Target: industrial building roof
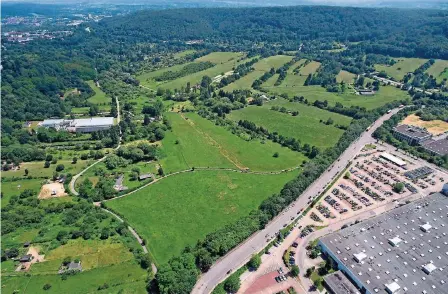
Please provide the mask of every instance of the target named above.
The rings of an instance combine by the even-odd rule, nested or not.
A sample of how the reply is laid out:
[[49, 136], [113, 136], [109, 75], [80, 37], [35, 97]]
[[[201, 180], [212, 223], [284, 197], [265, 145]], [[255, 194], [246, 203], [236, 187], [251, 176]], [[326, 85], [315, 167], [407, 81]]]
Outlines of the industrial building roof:
[[406, 162], [395, 156], [386, 152], [382, 152], [384, 153], [381, 153], [380, 157], [384, 158], [390, 161], [399, 166], [403, 166], [406, 165]]
[[424, 148], [437, 154], [442, 155], [448, 154], [448, 139], [442, 139], [440, 140], [432, 140], [428, 142], [424, 142], [426, 143], [423, 145]]
[[427, 138], [431, 137], [431, 134], [426, 130], [425, 129], [414, 126], [406, 125], [407, 124], [402, 124], [395, 127], [394, 130], [400, 133], [409, 137], [418, 139]]
[[109, 125], [113, 125], [114, 122], [114, 118], [112, 117], [91, 117], [93, 118], [81, 119], [74, 119], [73, 121], [73, 125], [77, 127], [97, 126]]
[[[440, 193], [437, 193], [429, 196], [339, 231], [324, 237], [320, 240], [345, 266], [364, 286], [370, 293], [414, 293], [433, 294], [448, 293], [445, 283], [448, 282], [448, 197]], [[368, 257], [355, 261], [354, 254], [360, 256], [361, 252]], [[421, 227], [429, 228], [425, 233]], [[389, 243], [392, 239], [394, 244]]]
[[342, 272], [338, 271], [335, 272], [324, 277], [324, 280], [327, 285], [333, 292], [333, 293], [340, 294], [359, 294], [361, 293], [350, 281]]

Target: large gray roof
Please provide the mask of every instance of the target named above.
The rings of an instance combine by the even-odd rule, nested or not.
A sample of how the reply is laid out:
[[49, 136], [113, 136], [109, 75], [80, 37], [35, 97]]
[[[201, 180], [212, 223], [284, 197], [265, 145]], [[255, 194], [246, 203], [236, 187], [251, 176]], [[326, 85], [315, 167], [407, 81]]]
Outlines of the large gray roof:
[[431, 137], [431, 134], [426, 130], [425, 129], [414, 126], [406, 125], [407, 124], [402, 124], [395, 127], [394, 130], [400, 133], [408, 136], [414, 138], [424, 138]]
[[81, 119], [77, 119], [73, 120], [73, 125], [77, 127], [96, 126], [113, 125], [114, 121], [114, 118], [112, 117], [91, 117], [93, 118]]
[[[386, 293], [386, 284], [397, 283], [401, 288], [395, 293], [420, 293], [435, 294], [448, 293], [448, 251], [448, 197], [437, 193], [425, 198], [400, 207], [378, 216], [321, 238], [321, 241], [371, 293]], [[423, 272], [423, 267], [431, 262], [437, 268], [429, 274]], [[423, 231], [420, 226], [428, 224], [432, 227], [427, 232]], [[363, 259], [358, 263], [354, 258], [355, 253]], [[393, 246], [394, 241], [398, 246]]]

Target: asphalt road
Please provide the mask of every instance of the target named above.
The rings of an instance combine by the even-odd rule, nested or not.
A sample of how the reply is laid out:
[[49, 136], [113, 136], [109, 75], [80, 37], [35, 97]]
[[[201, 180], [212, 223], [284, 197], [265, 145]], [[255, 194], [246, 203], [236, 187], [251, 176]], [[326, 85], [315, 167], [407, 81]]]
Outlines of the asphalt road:
[[203, 274], [197, 282], [191, 294], [210, 293], [214, 288], [228, 276], [227, 272], [231, 270], [232, 272], [244, 265], [250, 259], [252, 255], [262, 250], [269, 242], [266, 236], [273, 236], [287, 224], [291, 223], [297, 216], [297, 212], [301, 209], [307, 207], [307, 203], [310, 199], [318, 196], [325, 188], [347, 165], [353, 158], [366, 144], [375, 142], [371, 135], [382, 123], [401, 109], [397, 108], [384, 115], [380, 118], [366, 131], [355, 141], [350, 145], [334, 164], [315, 181], [302, 195], [279, 215], [275, 218], [262, 230], [257, 232], [214, 264], [209, 271]]

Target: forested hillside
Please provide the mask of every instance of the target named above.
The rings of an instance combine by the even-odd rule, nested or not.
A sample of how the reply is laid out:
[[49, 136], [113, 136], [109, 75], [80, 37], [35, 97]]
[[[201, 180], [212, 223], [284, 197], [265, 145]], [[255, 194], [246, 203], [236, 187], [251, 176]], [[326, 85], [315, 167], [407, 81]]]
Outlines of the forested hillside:
[[448, 58], [448, 12], [444, 11], [352, 8], [334, 7], [313, 7], [300, 6], [296, 7], [229, 9], [224, 8], [210, 9], [203, 9], [152, 11], [141, 11], [130, 17], [122, 17], [105, 21], [99, 25], [108, 31], [129, 41], [136, 40], [145, 40], [155, 42], [162, 40], [185, 40], [204, 39], [243, 45], [244, 41], [253, 42], [278, 42], [283, 45], [312, 40], [364, 42], [359, 46], [369, 52], [388, 54], [398, 56], [414, 56]]
[[[64, 39], [34, 42], [30, 44], [6, 44], [2, 60], [2, 116], [19, 120], [29, 120], [69, 114], [71, 107], [87, 106], [86, 99], [92, 94], [84, 81], [93, 79], [98, 72], [114, 68], [131, 74], [141, 66], [149, 55], [155, 65], [161, 61], [157, 53], [185, 49], [187, 40], [201, 40], [195, 48], [241, 51], [273, 52], [277, 50], [297, 50], [302, 43], [302, 52], [313, 52], [317, 49], [326, 49], [331, 42], [338, 41], [350, 44], [351, 52], [384, 54], [399, 57], [407, 56], [448, 59], [448, 12], [444, 11], [318, 7], [290, 7], [286, 8], [255, 8], [233, 9], [221, 8], [205, 9], [182, 9], [155, 11], [151, 10], [138, 12], [134, 14], [106, 19], [96, 24], [89, 24], [92, 33], [87, 33], [81, 25], [73, 35]], [[81, 101], [62, 100], [63, 91], [74, 88], [80, 90], [83, 95]]]

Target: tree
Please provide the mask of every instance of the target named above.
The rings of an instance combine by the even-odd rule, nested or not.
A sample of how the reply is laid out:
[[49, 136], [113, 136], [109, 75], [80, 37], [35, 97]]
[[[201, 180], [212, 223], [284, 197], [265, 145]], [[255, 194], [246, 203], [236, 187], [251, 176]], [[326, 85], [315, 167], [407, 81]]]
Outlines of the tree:
[[203, 272], [204, 272], [208, 271], [213, 263], [213, 259], [210, 254], [206, 249], [202, 248], [196, 252], [196, 263], [199, 269]]
[[238, 275], [232, 275], [226, 279], [224, 283], [224, 289], [228, 292], [233, 293], [237, 293], [240, 287], [240, 279]]
[[44, 168], [49, 168], [51, 164], [49, 161], [45, 161], [44, 166]]
[[64, 170], [65, 168], [63, 164], [60, 164], [56, 166], [56, 171], [59, 172]]
[[91, 116], [95, 116], [99, 113], [99, 109], [98, 105], [91, 105], [89, 109], [89, 115]]
[[161, 176], [165, 175], [164, 174], [163, 168], [160, 166], [158, 169], [158, 174]]
[[72, 258], [69, 256], [68, 256], [64, 258], [62, 263], [65, 267], [66, 266], [72, 261]]
[[276, 151], [273, 155], [273, 157], [278, 158], [279, 157], [279, 153], [277, 152]]
[[44, 283], [43, 290], [48, 290], [52, 287], [51, 284], [47, 283], [45, 285]]
[[143, 269], [147, 269], [151, 267], [151, 261], [148, 254], [145, 254], [143, 253], [139, 255], [140, 265]]
[[76, 164], [78, 159], [77, 157], [73, 157], [72, 162], [74, 164]]
[[297, 265], [293, 265], [291, 269], [290, 273], [292, 277], [297, 277], [299, 274], [300, 273], [299, 268]]
[[315, 267], [313, 266], [309, 268], [306, 270], [306, 271], [305, 275], [306, 277], [310, 277], [314, 271], [315, 269]]
[[344, 179], [350, 179], [351, 175], [350, 172], [347, 171], [344, 175]]
[[254, 254], [248, 263], [248, 265], [250, 268], [255, 270], [258, 269], [261, 264], [262, 263], [261, 258], [258, 254]]
[[397, 193], [401, 193], [403, 191], [404, 187], [405, 187], [403, 183], [399, 182], [397, 183], [395, 183], [394, 187], [393, 185], [393, 190]]
[[26, 169], [23, 171], [25, 172], [25, 176], [28, 176], [29, 172], [29, 171], [30, 170]]

